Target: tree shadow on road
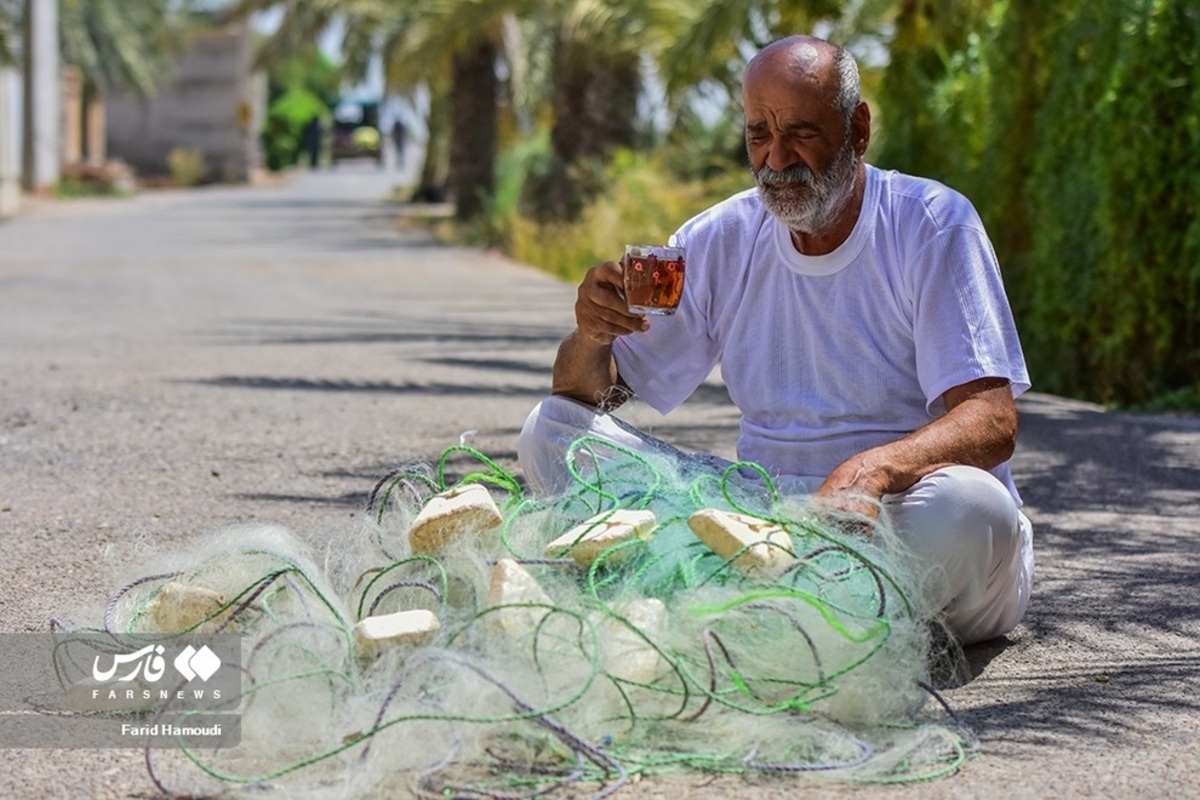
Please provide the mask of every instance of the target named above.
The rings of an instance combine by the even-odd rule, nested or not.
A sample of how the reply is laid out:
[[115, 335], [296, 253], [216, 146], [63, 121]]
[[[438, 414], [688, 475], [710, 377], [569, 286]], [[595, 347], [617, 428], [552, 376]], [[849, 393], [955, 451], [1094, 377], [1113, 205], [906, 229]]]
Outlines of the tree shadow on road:
[[374, 393], [405, 395], [414, 394], [436, 396], [520, 396], [539, 397], [545, 394], [545, 388], [534, 387], [482, 385], [465, 382], [455, 383], [434, 381], [428, 382], [361, 381], [347, 380], [272, 377], [268, 376], [219, 376], [211, 378], [188, 381], [188, 383], [215, 387], [299, 391]]
[[968, 716], [986, 734], [1032, 744], [1055, 742], [1064, 736], [1083, 736], [1115, 742], [1132, 735], [1178, 730], [1180, 721], [1200, 718], [1200, 523], [1200, 425], [1194, 420], [1106, 413], [1095, 407], [1042, 396], [1031, 396], [1021, 402], [1021, 439], [1013, 470], [1034, 524], [1037, 574], [1029, 615], [1013, 635], [1015, 646], [1005, 654], [1006, 667], [979, 689], [987, 699]]

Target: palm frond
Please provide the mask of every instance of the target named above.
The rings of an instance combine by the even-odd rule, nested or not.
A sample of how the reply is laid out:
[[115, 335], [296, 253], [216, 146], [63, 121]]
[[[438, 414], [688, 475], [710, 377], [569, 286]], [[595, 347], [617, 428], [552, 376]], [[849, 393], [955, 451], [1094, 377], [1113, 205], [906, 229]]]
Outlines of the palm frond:
[[122, 88], [145, 94], [153, 91], [166, 77], [177, 40], [173, 35], [175, 21], [169, 16], [167, 0], [142, 0], [136, 4], [121, 0], [65, 0], [60, 5], [60, 39], [64, 61], [80, 68], [88, 79], [106, 88]]
[[0, 0], [0, 66], [14, 65], [18, 58], [17, 46], [19, 29], [21, 17], [21, 10], [18, 0]]
[[297, 3], [293, 2], [283, 16], [279, 26], [261, 47], [256, 57], [256, 64], [260, 67], [269, 67], [311, 46], [332, 23], [337, 13], [335, 4], [331, 2], [313, 2]]
[[551, 96], [553, 84], [553, 57], [557, 31], [540, 20], [518, 18], [514, 15], [506, 19], [504, 28], [505, 48], [510, 69], [510, 92], [517, 116], [523, 125], [531, 127]]
[[738, 45], [754, 38], [753, 23], [761, 4], [758, 0], [707, 0], [694, 6], [691, 13], [684, 21], [679, 35], [673, 43], [664, 49], [660, 64], [669, 97], [677, 97], [686, 90], [706, 80], [713, 80], [730, 92], [734, 92], [746, 59]]

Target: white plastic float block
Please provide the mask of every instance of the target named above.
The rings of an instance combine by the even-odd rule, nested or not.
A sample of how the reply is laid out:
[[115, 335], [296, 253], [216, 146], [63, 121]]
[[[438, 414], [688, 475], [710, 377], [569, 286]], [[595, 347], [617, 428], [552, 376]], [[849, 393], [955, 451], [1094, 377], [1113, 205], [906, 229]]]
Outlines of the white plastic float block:
[[732, 565], [743, 573], [754, 576], [767, 576], [777, 573], [794, 561], [791, 538], [784, 529], [774, 523], [739, 513], [709, 508], [694, 512], [687, 523], [695, 535], [720, 557], [727, 560], [733, 558]]
[[432, 611], [425, 609], [414, 609], [383, 615], [366, 617], [353, 627], [353, 636], [358, 652], [365, 656], [374, 656], [388, 648], [400, 645], [419, 646], [429, 641], [440, 628], [439, 620]]
[[436, 554], [465, 533], [493, 528], [501, 524], [504, 519], [486, 487], [480, 484], [465, 484], [431, 497], [413, 521], [408, 533], [409, 543], [415, 553]]
[[[587, 568], [603, 553], [616, 545], [636, 539], [646, 540], [651, 536], [656, 526], [655, 514], [648, 510], [626, 510], [622, 509], [593, 516], [553, 541], [546, 547], [545, 556], [552, 558], [568, 556], [580, 567]], [[627, 547], [613, 554], [610, 559], [618, 561], [631, 552]]]
[[[552, 605], [552, 600], [533, 576], [523, 567], [513, 559], [501, 559], [493, 567], [487, 600], [490, 607], [526, 604], [537, 604]], [[520, 636], [532, 632], [550, 610], [545, 608], [529, 607], [502, 608], [487, 615], [500, 630], [507, 635]]]
[[640, 598], [615, 608], [614, 612], [643, 634], [641, 635], [619, 620], [611, 617], [605, 619], [599, 630], [603, 645], [605, 670], [615, 678], [642, 684], [650, 684], [666, 670], [668, 665], [661, 655], [647, 642], [657, 640], [667, 629], [668, 616], [666, 606], [658, 598]]
[[221, 610], [227, 603], [226, 598], [211, 589], [172, 581], [163, 585], [151, 605], [151, 618], [156, 628], [163, 633], [174, 634], [200, 627], [207, 622], [216, 623]]

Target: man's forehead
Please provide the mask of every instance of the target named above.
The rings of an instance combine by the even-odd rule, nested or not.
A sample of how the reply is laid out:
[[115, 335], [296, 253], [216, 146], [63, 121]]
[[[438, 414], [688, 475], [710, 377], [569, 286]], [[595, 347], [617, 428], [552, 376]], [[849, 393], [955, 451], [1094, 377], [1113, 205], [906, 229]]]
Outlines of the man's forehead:
[[747, 115], [755, 107], [772, 107], [782, 111], [782, 106], [805, 106], [815, 98], [828, 99], [836, 89], [830, 53], [813, 42], [792, 39], [776, 42], [761, 51], [747, 66], [742, 87], [742, 112]]

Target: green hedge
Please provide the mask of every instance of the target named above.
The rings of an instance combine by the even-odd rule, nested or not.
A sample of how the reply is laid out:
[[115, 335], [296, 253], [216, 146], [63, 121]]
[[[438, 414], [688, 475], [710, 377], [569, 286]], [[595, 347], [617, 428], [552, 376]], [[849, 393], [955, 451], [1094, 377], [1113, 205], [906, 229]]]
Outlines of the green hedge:
[[329, 110], [319, 97], [304, 89], [294, 88], [288, 90], [269, 106], [261, 135], [267, 167], [272, 170], [281, 170], [297, 163], [304, 151], [304, 129], [315, 115], [326, 121], [329, 116]]
[[879, 163], [937, 177], [966, 192], [980, 210], [996, 244], [1036, 386], [1043, 390], [1127, 406], [1183, 405], [1200, 397], [1200, 19], [1194, 0], [1007, 0], [961, 4], [956, 18], [931, 17], [923, 3], [901, 20], [881, 98], [883, 142]]

